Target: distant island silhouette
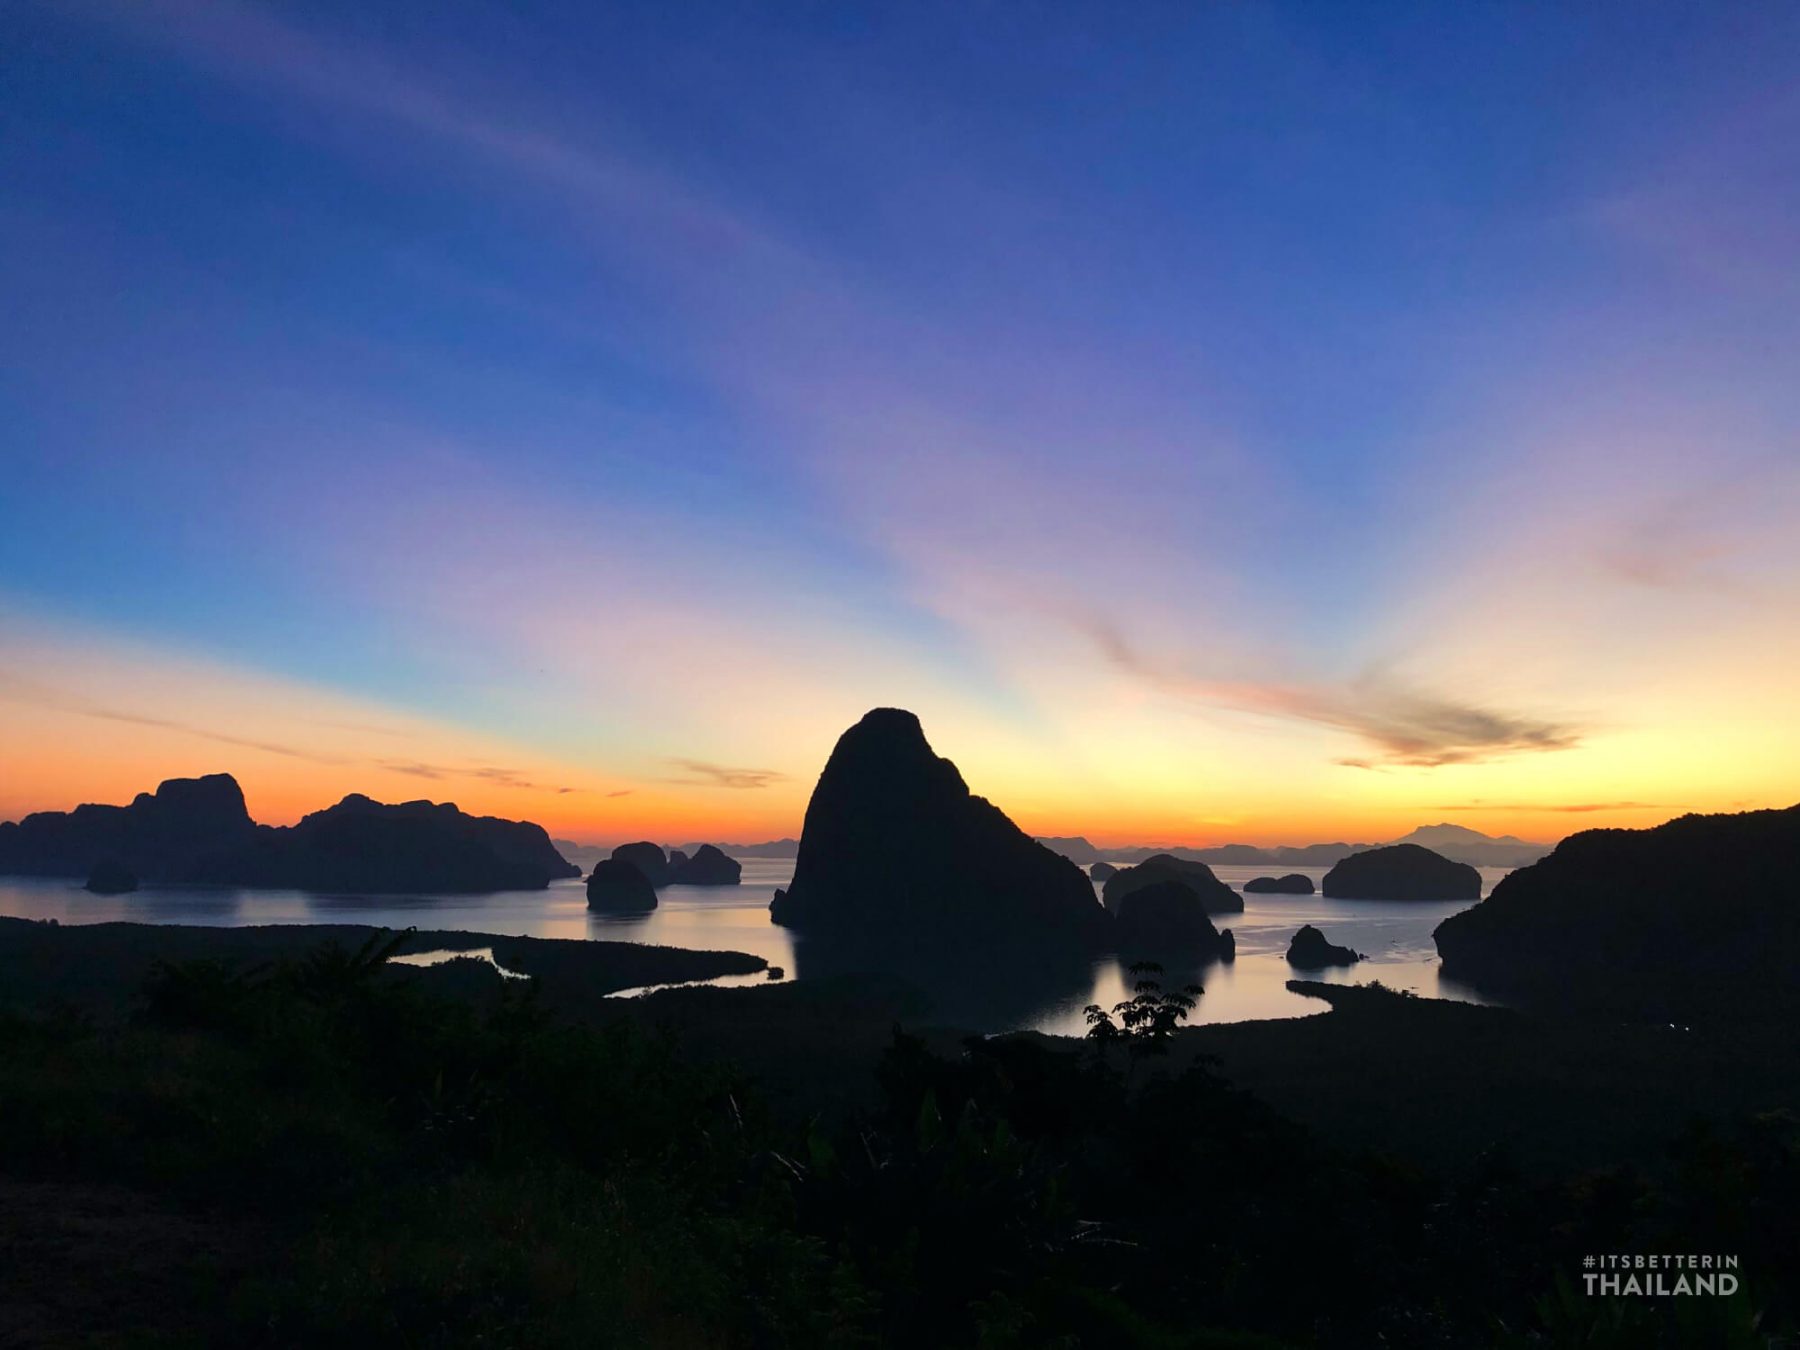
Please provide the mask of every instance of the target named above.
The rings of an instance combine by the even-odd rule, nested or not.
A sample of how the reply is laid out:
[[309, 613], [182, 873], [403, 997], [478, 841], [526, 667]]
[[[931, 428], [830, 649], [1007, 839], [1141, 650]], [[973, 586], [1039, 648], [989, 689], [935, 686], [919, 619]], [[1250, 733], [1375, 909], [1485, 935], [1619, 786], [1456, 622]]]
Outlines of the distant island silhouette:
[[1311, 878], [1299, 873], [1295, 873], [1276, 877], [1263, 875], [1245, 882], [1243, 889], [1246, 894], [1280, 894], [1309, 895], [1314, 894], [1316, 889]]
[[[679, 853], [690, 857], [705, 847], [713, 847], [732, 859], [785, 860], [795, 858], [799, 842], [791, 837], [757, 843], [720, 843], [713, 845], [691, 842], [667, 850], [671, 855]], [[557, 837], [552, 842], [560, 854], [586, 873], [601, 859], [611, 856], [612, 848], [601, 844], [585, 843]]]
[[1185, 886], [1199, 898], [1205, 913], [1212, 914], [1243, 912], [1245, 906], [1242, 898], [1226, 884], [1218, 880], [1205, 863], [1159, 853], [1132, 867], [1116, 872], [1103, 882], [1103, 900], [1107, 908], [1117, 914], [1124, 899], [1135, 891], [1171, 881]]
[[741, 881], [742, 865], [712, 844], [695, 845], [692, 856], [679, 848], [666, 853], [659, 845], [648, 841], [637, 841], [616, 847], [609, 858], [596, 862], [587, 883], [589, 908], [603, 910], [643, 911], [657, 908], [656, 890], [671, 885], [716, 887], [737, 886]]
[[636, 869], [651, 886], [659, 888], [669, 883], [671, 872], [669, 859], [662, 848], [653, 842], [641, 841], [620, 845], [612, 851], [610, 862], [626, 864]]
[[1321, 883], [1320, 892], [1329, 898], [1416, 901], [1479, 900], [1483, 881], [1475, 867], [1449, 859], [1417, 843], [1403, 843], [1352, 854], [1332, 867]]
[[91, 878], [102, 864], [148, 882], [300, 889], [320, 892], [386, 894], [409, 892], [477, 893], [546, 887], [552, 880], [580, 875], [556, 850], [544, 829], [532, 823], [467, 815], [452, 804], [420, 800], [388, 805], [355, 793], [287, 828], [259, 825], [250, 818], [240, 786], [229, 773], [191, 779], [171, 779], [125, 806], [83, 805], [70, 812], [43, 812], [0, 825], [0, 874]]
[[623, 913], [644, 912], [655, 909], [658, 903], [655, 887], [640, 868], [627, 858], [613, 857], [596, 863], [586, 882], [588, 909]]
[[672, 862], [670, 884], [696, 886], [733, 886], [741, 884], [742, 870], [741, 864], [716, 845], [700, 844], [689, 856], [683, 855], [678, 863]]
[[1035, 840], [1081, 866], [1088, 866], [1102, 861], [1109, 855], [1098, 849], [1084, 837], [1037, 836]]

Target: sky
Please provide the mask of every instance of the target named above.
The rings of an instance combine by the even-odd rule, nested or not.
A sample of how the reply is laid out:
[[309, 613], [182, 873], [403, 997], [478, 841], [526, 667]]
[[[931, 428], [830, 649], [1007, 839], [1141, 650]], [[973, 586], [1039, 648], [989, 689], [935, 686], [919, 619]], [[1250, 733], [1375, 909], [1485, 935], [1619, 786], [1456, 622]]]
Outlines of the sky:
[[792, 834], [836, 735], [874, 705], [916, 710], [936, 748], [1028, 830], [1118, 844], [1382, 840], [1438, 819], [1527, 838], [1800, 801], [1800, 8], [1790, 4], [704, 3], [537, 4], [12, 0], [0, 14], [0, 817], [129, 797], [170, 775], [235, 773], [258, 820], [284, 824], [353, 790], [539, 821], [563, 838], [749, 841]]

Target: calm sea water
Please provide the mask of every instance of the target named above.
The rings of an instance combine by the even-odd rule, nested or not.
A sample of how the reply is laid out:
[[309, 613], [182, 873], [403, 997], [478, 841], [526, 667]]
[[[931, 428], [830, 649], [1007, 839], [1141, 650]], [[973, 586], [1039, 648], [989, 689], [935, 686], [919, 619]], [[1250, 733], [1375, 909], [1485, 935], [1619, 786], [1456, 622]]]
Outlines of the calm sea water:
[[[296, 891], [149, 886], [131, 895], [99, 898], [67, 879], [0, 878], [0, 915], [76, 923], [124, 921], [213, 925], [344, 923], [457, 930], [508, 935], [617, 941], [753, 953], [784, 969], [789, 979], [848, 972], [865, 965], [770, 924], [766, 909], [775, 889], [791, 880], [792, 860], [747, 859], [743, 863], [743, 884], [735, 888], [667, 887], [659, 893], [659, 909], [639, 917], [589, 913], [581, 880], [559, 882], [544, 890], [469, 896], [329, 896]], [[1195, 1022], [1224, 1022], [1302, 1016], [1324, 1011], [1321, 1003], [1288, 992], [1287, 980], [1303, 978], [1345, 983], [1380, 982], [1425, 996], [1483, 1002], [1474, 992], [1441, 976], [1430, 932], [1443, 918], [1467, 906], [1460, 902], [1429, 905], [1251, 894], [1243, 914], [1218, 917], [1237, 937], [1237, 961], [1168, 971], [1164, 982], [1204, 986]], [[1058, 1034], [1082, 1034], [1084, 1006], [1124, 1000], [1132, 977], [1111, 957], [1047, 969], [1037, 963], [1023, 980], [989, 966], [957, 973], [947, 984], [941, 971], [900, 973], [923, 986], [937, 1016], [947, 1022], [986, 1031], [1032, 1028]], [[1333, 942], [1363, 951], [1370, 958], [1354, 967], [1307, 973], [1291, 970], [1283, 957], [1290, 938], [1305, 923], [1315, 924]], [[1214, 873], [1236, 888], [1268, 868], [1217, 866]], [[1505, 873], [1499, 869], [1483, 869], [1484, 893]], [[1282, 869], [1303, 871], [1318, 882], [1326, 869]]]

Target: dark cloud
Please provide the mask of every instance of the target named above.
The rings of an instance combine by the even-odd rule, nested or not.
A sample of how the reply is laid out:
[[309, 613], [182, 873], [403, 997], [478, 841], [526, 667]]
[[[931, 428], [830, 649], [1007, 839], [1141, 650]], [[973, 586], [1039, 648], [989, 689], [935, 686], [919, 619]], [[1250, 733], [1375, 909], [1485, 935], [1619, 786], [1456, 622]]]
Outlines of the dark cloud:
[[691, 759], [671, 759], [670, 763], [685, 771], [687, 776], [670, 778], [663, 781], [680, 784], [745, 789], [759, 789], [786, 779], [785, 774], [772, 770], [728, 767]]
[[1557, 751], [1580, 744], [1581, 730], [1567, 723], [1521, 715], [1430, 695], [1379, 680], [1366, 680], [1338, 690], [1299, 690], [1278, 686], [1258, 686], [1242, 707], [1349, 730], [1380, 752], [1376, 757], [1339, 761], [1355, 768], [1385, 765], [1428, 767], [1484, 761], [1515, 753]]
[[608, 798], [619, 798], [632, 795], [635, 789], [623, 789], [609, 792], [605, 794]]
[[1112, 625], [1102, 622], [1084, 625], [1099, 648], [1116, 666], [1177, 696], [1210, 706], [1344, 730], [1363, 740], [1376, 753], [1339, 759], [1339, 765], [1367, 769], [1395, 766], [1431, 767], [1479, 762], [1511, 754], [1568, 749], [1581, 742], [1581, 729], [1568, 723], [1492, 709], [1419, 691], [1377, 673], [1343, 685], [1314, 685], [1273, 681], [1226, 681], [1205, 679], [1143, 658]]

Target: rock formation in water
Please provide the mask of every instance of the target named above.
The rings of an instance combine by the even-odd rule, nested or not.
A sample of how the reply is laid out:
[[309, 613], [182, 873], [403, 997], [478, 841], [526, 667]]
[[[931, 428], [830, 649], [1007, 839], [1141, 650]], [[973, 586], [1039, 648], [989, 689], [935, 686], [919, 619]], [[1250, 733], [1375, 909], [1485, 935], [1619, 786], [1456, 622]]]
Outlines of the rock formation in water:
[[1177, 877], [1167, 877], [1130, 889], [1118, 899], [1115, 910], [1115, 945], [1122, 954], [1134, 956], [1176, 951], [1226, 959], [1235, 955], [1235, 942], [1229, 930], [1217, 931], [1198, 893], [1190, 883]]
[[554, 849], [545, 830], [533, 824], [465, 814], [453, 804], [424, 801], [384, 804], [354, 793], [330, 808], [309, 814], [290, 829], [259, 828], [247, 847], [217, 856], [197, 869], [190, 880], [220, 884], [284, 887], [343, 894], [470, 893], [542, 888], [555, 878], [578, 874]]
[[991, 803], [972, 794], [953, 763], [934, 754], [915, 715], [898, 709], [876, 709], [840, 737], [815, 787], [807, 809], [793, 881], [770, 905], [773, 922], [808, 932], [862, 937], [889, 934], [943, 943], [1013, 941], [1099, 947], [1107, 940], [1109, 921], [1078, 866], [1030, 838]]
[[114, 895], [135, 892], [139, 887], [139, 879], [131, 870], [115, 859], [108, 859], [95, 864], [83, 888], [96, 895]]
[[1332, 867], [1322, 882], [1322, 894], [1332, 898], [1416, 901], [1479, 900], [1482, 880], [1474, 867], [1447, 859], [1434, 852], [1416, 844], [1397, 844], [1352, 855]]
[[1102, 861], [1092, 864], [1088, 871], [1090, 878], [1095, 881], [1103, 883], [1120, 871], [1118, 867], [1110, 863]]
[[147, 881], [273, 887], [341, 892], [471, 892], [542, 888], [555, 878], [579, 875], [557, 852], [544, 831], [534, 824], [466, 815], [452, 805], [418, 801], [386, 806], [356, 793], [288, 828], [261, 826], [251, 821], [235, 779], [223, 774], [163, 783], [154, 795], [142, 793], [127, 807], [83, 806], [70, 813], [37, 813], [16, 824], [0, 825], [0, 873], [86, 876], [102, 861], [113, 861]]
[[1155, 855], [1132, 867], [1116, 873], [1103, 884], [1105, 906], [1116, 914], [1124, 896], [1137, 889], [1172, 879], [1184, 882], [1195, 892], [1209, 914], [1243, 912], [1243, 898], [1217, 878], [1205, 863], [1179, 858], [1165, 853]]
[[1684, 816], [1646, 830], [1601, 829], [1582, 832], [1563, 840], [1546, 858], [1503, 877], [1486, 901], [1442, 921], [1434, 934], [1445, 974], [1488, 988], [1560, 1004], [1582, 1004], [1664, 1017], [1756, 1017], [1800, 1014], [1800, 820], [1799, 805], [1781, 810]]
[[741, 883], [741, 864], [713, 845], [705, 844], [699, 846], [691, 858], [684, 858], [680, 864], [671, 867], [670, 884], [705, 886], [735, 886]]
[[171, 779], [161, 784], [155, 794], [141, 793], [128, 806], [82, 805], [69, 812], [35, 812], [17, 823], [0, 824], [0, 874], [87, 877], [100, 862], [116, 862], [146, 880], [187, 881], [198, 862], [247, 844], [258, 828], [248, 815], [241, 789], [230, 775], [218, 774], [192, 779]]
[[655, 909], [658, 903], [655, 889], [639, 869], [631, 862], [615, 857], [596, 864], [586, 883], [587, 905], [589, 909], [613, 912], [643, 912]]
[[670, 871], [668, 859], [661, 847], [647, 840], [619, 845], [611, 854], [611, 860], [625, 862], [635, 867], [653, 887], [659, 888], [668, 883]]
[[673, 848], [668, 851], [667, 858], [668, 869], [672, 876], [682, 867], [688, 863], [690, 856], [688, 851]]
[[1363, 955], [1349, 948], [1330, 943], [1319, 929], [1309, 924], [1300, 927], [1291, 942], [1286, 957], [1289, 964], [1301, 969], [1319, 969], [1331, 966], [1350, 965], [1363, 959]]
[[1263, 894], [1275, 894], [1310, 895], [1316, 891], [1312, 879], [1303, 874], [1293, 873], [1277, 877], [1264, 876], [1255, 878], [1245, 883], [1243, 889], [1246, 893]]

